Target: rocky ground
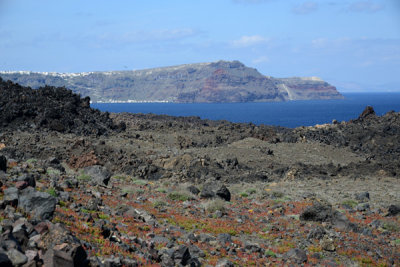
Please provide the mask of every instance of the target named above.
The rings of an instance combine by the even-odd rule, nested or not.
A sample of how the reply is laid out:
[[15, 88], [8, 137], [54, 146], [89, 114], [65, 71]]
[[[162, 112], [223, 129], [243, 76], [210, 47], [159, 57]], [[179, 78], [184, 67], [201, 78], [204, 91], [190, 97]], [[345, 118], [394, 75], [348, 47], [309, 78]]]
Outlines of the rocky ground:
[[63, 88], [46, 87], [36, 91], [0, 80], [0, 187], [0, 266], [160, 266], [245, 266], [249, 265], [358, 266], [399, 266], [400, 262], [400, 137], [400, 113], [390, 112], [381, 117], [375, 115], [372, 108], [367, 108], [356, 120], [293, 129], [216, 121], [202, 120], [196, 117], [176, 117], [136, 114], [108, 114], [93, 110], [88, 105], [88, 99], [82, 99]]

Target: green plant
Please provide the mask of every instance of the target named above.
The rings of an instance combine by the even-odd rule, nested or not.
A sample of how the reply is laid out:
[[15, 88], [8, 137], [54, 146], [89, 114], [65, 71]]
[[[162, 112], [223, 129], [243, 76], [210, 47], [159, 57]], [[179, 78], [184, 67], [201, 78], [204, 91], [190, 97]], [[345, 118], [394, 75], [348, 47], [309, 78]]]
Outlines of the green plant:
[[139, 185], [143, 185], [141, 186], [147, 185], [147, 181], [142, 179], [133, 178], [131, 182], [134, 184]]
[[255, 194], [257, 191], [255, 188], [250, 188], [246, 190], [249, 195]]
[[126, 178], [126, 176], [122, 175], [116, 175], [111, 177], [113, 178], [111, 179], [120, 180], [125, 180]]
[[273, 197], [277, 198], [281, 198], [285, 195], [281, 192], [279, 191], [273, 191], [272, 194]]
[[92, 212], [87, 209], [82, 208], [79, 210], [83, 213], [87, 213], [88, 214]]
[[83, 181], [89, 181], [91, 178], [91, 176], [82, 171], [81, 172], [80, 174], [77, 178], [78, 180]]
[[37, 159], [31, 158], [27, 160], [26, 163], [31, 164], [33, 164], [37, 162]]
[[108, 220], [110, 217], [108, 215], [104, 214], [98, 214], [99, 219]]
[[248, 193], [244, 192], [242, 192], [238, 195], [240, 195], [240, 197], [248, 197], [249, 196]]
[[161, 200], [158, 200], [154, 202], [153, 205], [154, 208], [161, 208], [166, 206], [167, 204], [166, 202]]
[[48, 188], [50, 189], [46, 190], [47, 193], [54, 197], [57, 197], [57, 191], [53, 188]]
[[163, 188], [158, 188], [155, 190], [161, 193], [166, 193], [167, 191], [167, 189]]
[[398, 232], [400, 230], [400, 226], [397, 223], [393, 222], [385, 222], [383, 225], [383, 229], [384, 229], [391, 232]]
[[169, 199], [177, 201], [186, 201], [192, 198], [188, 195], [188, 194], [180, 192], [175, 191], [170, 193], [169, 192], [168, 197]]
[[354, 200], [348, 199], [350, 200], [346, 200], [342, 202], [342, 205], [347, 206], [351, 208], [355, 208], [357, 206], [358, 202]]
[[58, 170], [54, 168], [50, 167], [49, 166], [46, 170], [46, 172], [48, 175], [52, 175], [57, 176], [61, 174], [62, 173]]
[[64, 201], [60, 200], [59, 199], [58, 205], [59, 203], [60, 207], [66, 207], [66, 203]]
[[266, 250], [265, 252], [265, 256], [270, 257], [276, 258], [276, 254], [272, 251], [270, 250]]

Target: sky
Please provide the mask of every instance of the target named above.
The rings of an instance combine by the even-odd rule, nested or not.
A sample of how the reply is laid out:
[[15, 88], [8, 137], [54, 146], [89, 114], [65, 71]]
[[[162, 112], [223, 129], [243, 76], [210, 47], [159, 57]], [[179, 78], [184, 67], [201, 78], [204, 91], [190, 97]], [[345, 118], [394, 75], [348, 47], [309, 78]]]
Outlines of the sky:
[[266, 75], [277, 77], [306, 76], [317, 76], [337, 87], [340, 92], [361, 91], [400, 91], [400, 0], [180, 0], [114, 0], [0, 0], [0, 70], [25, 70], [45, 72], [75, 72], [129, 70], [224, 60], [238, 60]]

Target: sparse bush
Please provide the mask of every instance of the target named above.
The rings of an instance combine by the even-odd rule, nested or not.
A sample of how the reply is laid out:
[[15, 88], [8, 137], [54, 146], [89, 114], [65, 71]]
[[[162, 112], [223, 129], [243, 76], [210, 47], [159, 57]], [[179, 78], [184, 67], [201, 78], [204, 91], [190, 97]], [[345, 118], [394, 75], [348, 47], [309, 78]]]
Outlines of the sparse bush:
[[221, 199], [216, 199], [205, 203], [205, 208], [209, 213], [213, 213], [217, 211], [218, 210], [225, 214], [226, 210], [226, 201], [225, 201]]
[[266, 250], [265, 253], [266, 258], [267, 257], [271, 257], [276, 258], [276, 254], [272, 251], [270, 250]]
[[383, 229], [384, 229], [391, 232], [398, 232], [400, 229], [400, 227], [397, 223], [393, 222], [389, 221], [391, 222], [385, 222], [383, 225]]
[[116, 175], [111, 177], [113, 178], [111, 179], [120, 180], [125, 180], [127, 177], [123, 175]]
[[61, 173], [59, 170], [51, 167], [48, 167], [46, 171], [47, 174], [53, 176], [53, 175], [56, 176], [60, 175]]
[[131, 182], [136, 185], [140, 185], [143, 186], [148, 184], [146, 180], [141, 179], [133, 178]]
[[37, 159], [31, 158], [27, 160], [26, 163], [31, 164], [35, 164], [37, 161]]
[[238, 195], [240, 195], [240, 197], [248, 197], [249, 196], [247, 192], [242, 192]]
[[153, 204], [153, 207], [156, 208], [162, 208], [168, 205], [167, 204], [165, 201], [160, 200], [156, 200]]
[[347, 206], [351, 208], [355, 208], [357, 206], [358, 202], [354, 200], [346, 200], [342, 202], [342, 205]]
[[167, 191], [167, 189], [165, 188], [158, 188], [155, 190], [161, 193], [166, 193]]
[[275, 198], [282, 198], [284, 195], [282, 192], [278, 191], [273, 191], [271, 195]]
[[254, 188], [250, 188], [245, 191], [250, 195], [254, 194], [258, 191]]
[[78, 180], [83, 181], [89, 181], [91, 178], [91, 176], [82, 171], [81, 172], [80, 174], [77, 178]]
[[174, 191], [174, 192], [169, 193], [168, 196], [169, 199], [177, 201], [186, 201], [192, 198], [190, 197], [192, 196], [190, 196], [186, 193]]
[[99, 219], [108, 220], [110, 217], [108, 215], [104, 214], [98, 214]]

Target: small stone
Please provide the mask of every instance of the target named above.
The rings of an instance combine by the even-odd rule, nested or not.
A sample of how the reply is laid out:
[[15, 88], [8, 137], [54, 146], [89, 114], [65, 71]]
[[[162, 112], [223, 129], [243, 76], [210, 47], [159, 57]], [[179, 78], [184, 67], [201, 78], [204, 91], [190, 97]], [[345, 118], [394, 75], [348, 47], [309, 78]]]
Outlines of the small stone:
[[290, 259], [294, 261], [298, 264], [303, 264], [301, 263], [307, 262], [307, 255], [305, 251], [301, 249], [295, 248], [287, 252], [284, 257], [288, 259]]
[[26, 257], [27, 255], [28, 261], [35, 261], [39, 259], [38, 252], [34, 250], [26, 250], [25, 253]]
[[395, 216], [399, 214], [400, 214], [400, 205], [391, 205], [388, 207], [388, 211], [387, 216]]
[[223, 259], [219, 260], [215, 266], [216, 267], [234, 267], [234, 264], [230, 261], [227, 259]]
[[369, 203], [361, 203], [357, 205], [356, 208], [357, 211], [362, 211], [360, 212], [365, 211], [366, 211], [370, 210], [370, 206]]
[[332, 239], [327, 236], [325, 236], [320, 242], [320, 244], [323, 250], [331, 252], [334, 252], [336, 250], [333, 239]]
[[230, 243], [232, 242], [231, 235], [228, 233], [222, 233], [218, 235], [217, 240], [221, 243], [223, 244]]
[[26, 188], [27, 186], [28, 188], [28, 183], [25, 181], [19, 181], [15, 183], [15, 187], [19, 190], [22, 190]]
[[196, 187], [192, 185], [188, 187], [187, 186], [187, 190], [191, 193], [195, 195], [198, 195], [200, 192], [200, 190]]
[[365, 192], [356, 193], [355, 195], [355, 199], [360, 202], [366, 202], [370, 200], [370, 196], [369, 192], [365, 191]]
[[5, 205], [10, 205], [16, 207], [18, 204], [18, 189], [15, 187], [11, 187], [4, 190], [4, 201]]

